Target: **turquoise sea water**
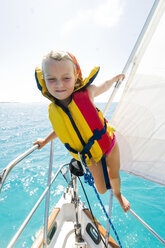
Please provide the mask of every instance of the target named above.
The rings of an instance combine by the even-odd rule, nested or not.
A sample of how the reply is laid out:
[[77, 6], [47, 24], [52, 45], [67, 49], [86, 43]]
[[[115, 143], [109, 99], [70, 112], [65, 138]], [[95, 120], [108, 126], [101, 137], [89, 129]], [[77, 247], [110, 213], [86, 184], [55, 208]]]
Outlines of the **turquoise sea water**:
[[[16, 166], [9, 175], [7, 180], [0, 195], [0, 248], [5, 248], [28, 214], [41, 195], [47, 183], [47, 171], [49, 160], [49, 156], [50, 144], [48, 144], [40, 151], [36, 151]], [[31, 147], [34, 140], [39, 137], [45, 137], [52, 129], [48, 119], [47, 108], [47, 104], [42, 104], [34, 103], [30, 104], [16, 103], [0, 103], [0, 171], [19, 155]], [[165, 188], [159, 185], [126, 174], [121, 172], [122, 193], [127, 197], [131, 204], [132, 209], [154, 229], [161, 236], [165, 239]], [[164, 247], [161, 243], [144, 228], [130, 213], [124, 214], [115, 198], [113, 198], [112, 221], [119, 235], [123, 247], [134, 248], [146, 248]], [[30, 248], [38, 232], [43, 225], [44, 207], [44, 200], [31, 220], [15, 246], [19, 248], [23, 247]], [[71, 157], [58, 140], [56, 140], [54, 146], [54, 152], [53, 173], [54, 175], [60, 165], [69, 161]], [[97, 219], [105, 226], [106, 224], [105, 218], [100, 208], [97, 200], [90, 186], [84, 185], [94, 213]], [[66, 184], [60, 175], [51, 189], [51, 202], [50, 211], [59, 198]], [[108, 195], [107, 193], [101, 197], [106, 207], [108, 206]], [[115, 105], [112, 106], [107, 115], [109, 119], [114, 109]], [[103, 110], [104, 104], [98, 104], [98, 106]], [[85, 199], [82, 193], [82, 200], [86, 200]], [[80, 188], [79, 192], [82, 192]]]

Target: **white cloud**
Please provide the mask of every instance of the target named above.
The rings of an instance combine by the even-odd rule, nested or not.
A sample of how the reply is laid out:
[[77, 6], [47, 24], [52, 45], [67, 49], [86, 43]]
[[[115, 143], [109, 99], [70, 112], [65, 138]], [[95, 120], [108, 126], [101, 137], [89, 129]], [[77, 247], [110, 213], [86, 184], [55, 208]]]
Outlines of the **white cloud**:
[[85, 26], [91, 23], [94, 25], [106, 28], [111, 28], [118, 24], [119, 19], [123, 12], [123, 7], [121, 1], [122, 0], [106, 0], [95, 7], [91, 9], [78, 11], [76, 15], [65, 23], [61, 32], [62, 35], [71, 34], [77, 30], [75, 29], [81, 28], [81, 25]]

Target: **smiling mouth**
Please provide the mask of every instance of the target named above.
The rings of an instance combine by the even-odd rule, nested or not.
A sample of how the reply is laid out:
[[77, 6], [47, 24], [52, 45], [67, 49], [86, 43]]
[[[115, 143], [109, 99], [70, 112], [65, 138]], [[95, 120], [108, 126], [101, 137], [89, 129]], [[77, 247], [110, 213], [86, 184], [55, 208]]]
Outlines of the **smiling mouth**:
[[65, 90], [56, 90], [56, 92], [61, 93], [67, 91]]

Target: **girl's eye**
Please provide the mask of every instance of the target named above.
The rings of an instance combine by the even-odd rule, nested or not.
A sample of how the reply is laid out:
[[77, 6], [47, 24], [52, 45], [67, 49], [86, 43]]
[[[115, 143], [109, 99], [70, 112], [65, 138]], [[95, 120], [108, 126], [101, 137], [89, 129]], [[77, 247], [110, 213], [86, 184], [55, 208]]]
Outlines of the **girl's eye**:
[[55, 82], [57, 80], [53, 78], [49, 78], [51, 79], [47, 79], [49, 83], [50, 82]]
[[65, 77], [64, 80], [65, 81], [67, 81], [71, 79], [69, 77]]

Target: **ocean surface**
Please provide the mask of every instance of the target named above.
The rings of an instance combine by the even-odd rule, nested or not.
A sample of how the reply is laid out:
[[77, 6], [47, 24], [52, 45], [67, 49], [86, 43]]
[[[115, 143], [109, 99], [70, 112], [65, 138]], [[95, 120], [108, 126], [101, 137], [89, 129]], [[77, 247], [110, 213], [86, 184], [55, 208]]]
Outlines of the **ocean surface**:
[[[0, 197], [0, 248], [6, 248], [11, 239], [21, 225], [44, 190], [47, 183], [50, 148], [50, 144], [47, 144], [41, 151], [37, 150], [17, 165], [10, 173], [3, 187]], [[38, 104], [40, 103], [0, 103], [0, 171], [4, 168], [14, 159], [23, 152], [32, 147], [34, 141], [38, 138], [42, 138], [48, 135], [52, 130], [47, 111], [48, 105], [47, 103]], [[156, 184], [121, 172], [121, 188], [122, 192], [131, 203], [131, 208], [160, 235], [165, 239], [165, 188]], [[116, 229], [121, 241], [123, 247], [132, 248], [148, 248], [165, 247], [129, 213], [125, 215], [115, 198], [113, 198], [112, 217], [112, 221]], [[44, 221], [44, 209], [45, 201], [43, 201], [24, 231], [14, 247], [22, 248], [20, 247], [30, 248]], [[53, 176], [60, 165], [70, 161], [71, 157], [60, 142], [57, 139], [54, 143]], [[91, 206], [96, 217], [105, 227], [106, 225], [106, 220], [100, 208], [96, 197], [93, 191], [88, 185], [84, 184], [88, 196], [90, 200]], [[57, 180], [51, 188], [51, 193], [50, 212], [57, 202], [67, 184], [60, 175]], [[108, 192], [101, 197], [107, 209], [109, 198]], [[116, 105], [113, 103], [106, 117], [110, 119]], [[82, 195], [81, 199], [86, 200], [80, 187], [79, 192]], [[99, 103], [97, 107], [104, 108], [104, 104]], [[110, 230], [111, 235], [114, 237], [113, 231]]]

